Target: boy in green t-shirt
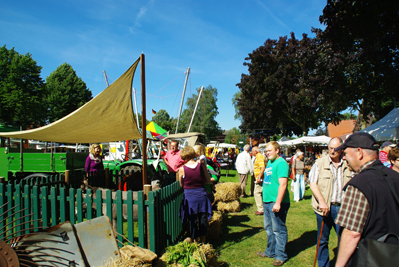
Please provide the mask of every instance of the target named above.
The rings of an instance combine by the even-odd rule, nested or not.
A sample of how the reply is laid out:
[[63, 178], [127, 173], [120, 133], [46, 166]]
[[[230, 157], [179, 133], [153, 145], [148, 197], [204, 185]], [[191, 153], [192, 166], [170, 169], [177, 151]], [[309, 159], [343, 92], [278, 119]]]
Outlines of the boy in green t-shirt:
[[289, 193], [287, 188], [289, 169], [288, 163], [284, 159], [279, 156], [280, 151], [280, 147], [277, 142], [271, 141], [266, 146], [266, 154], [269, 160], [264, 173], [263, 192], [264, 224], [267, 235], [267, 247], [265, 252], [258, 252], [257, 255], [263, 257], [276, 258], [275, 262], [273, 262], [273, 266], [282, 266], [287, 259], [286, 246], [288, 238], [287, 233], [287, 228], [285, 224], [287, 214], [290, 204]]

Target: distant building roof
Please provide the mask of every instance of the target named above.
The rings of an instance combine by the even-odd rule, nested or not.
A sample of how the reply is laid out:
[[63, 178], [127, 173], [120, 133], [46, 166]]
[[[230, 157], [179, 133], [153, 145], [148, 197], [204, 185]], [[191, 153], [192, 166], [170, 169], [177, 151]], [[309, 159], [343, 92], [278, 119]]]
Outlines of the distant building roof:
[[343, 120], [337, 125], [335, 125], [331, 123], [328, 124], [328, 129], [329, 137], [341, 137], [342, 140], [346, 140], [346, 136], [349, 134], [353, 133], [354, 128], [355, 126], [356, 120]]

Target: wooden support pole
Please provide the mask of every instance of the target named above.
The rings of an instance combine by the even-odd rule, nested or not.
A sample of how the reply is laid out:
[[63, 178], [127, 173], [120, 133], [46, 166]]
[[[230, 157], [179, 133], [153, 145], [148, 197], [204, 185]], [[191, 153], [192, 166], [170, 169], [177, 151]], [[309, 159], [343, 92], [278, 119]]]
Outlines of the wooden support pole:
[[64, 181], [70, 186], [70, 170], [66, 170], [65, 173]]
[[142, 134], [142, 176], [143, 185], [147, 185], [147, 148], [146, 127], [146, 100], [145, 79], [145, 58], [144, 54], [140, 54], [141, 70], [141, 84], [142, 114], [142, 120], [141, 124]]
[[[149, 211], [148, 206], [145, 206], [146, 212], [145, 211], [146, 217], [146, 234], [145, 232], [147, 242], [147, 246], [148, 250], [150, 246], [149, 223]], [[147, 200], [148, 200], [148, 195], [151, 190], [152, 192], [152, 186], [150, 185], [144, 185], [143, 191], [144, 199]]]

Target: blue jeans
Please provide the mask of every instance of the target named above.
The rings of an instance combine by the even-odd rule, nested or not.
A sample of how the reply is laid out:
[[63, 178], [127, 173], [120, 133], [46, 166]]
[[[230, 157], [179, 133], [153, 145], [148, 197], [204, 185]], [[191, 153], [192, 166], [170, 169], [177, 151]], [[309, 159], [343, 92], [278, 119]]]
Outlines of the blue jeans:
[[294, 201], [298, 201], [304, 197], [305, 189], [304, 175], [296, 174], [295, 176], [296, 180], [294, 183]]
[[264, 213], [264, 227], [266, 231], [267, 235], [267, 247], [264, 253], [267, 257], [271, 258], [275, 258], [278, 260], [285, 261], [288, 259], [286, 251], [286, 246], [288, 238], [287, 232], [287, 228], [285, 224], [288, 210], [291, 204], [287, 203], [282, 203], [281, 207], [279, 212], [272, 212], [273, 207], [275, 203], [273, 201], [268, 203], [263, 203]]
[[317, 243], [320, 235], [320, 231], [323, 219], [324, 219], [324, 223], [322, 235], [320, 241], [319, 249], [318, 254], [318, 267], [329, 267], [329, 250], [328, 245], [330, 232], [333, 227], [337, 233], [338, 239], [338, 245], [339, 247], [340, 235], [340, 226], [335, 224], [334, 222], [339, 212], [340, 206], [330, 205], [330, 211], [328, 215], [324, 217], [316, 214], [317, 220], [317, 226], [318, 230], [317, 235]]

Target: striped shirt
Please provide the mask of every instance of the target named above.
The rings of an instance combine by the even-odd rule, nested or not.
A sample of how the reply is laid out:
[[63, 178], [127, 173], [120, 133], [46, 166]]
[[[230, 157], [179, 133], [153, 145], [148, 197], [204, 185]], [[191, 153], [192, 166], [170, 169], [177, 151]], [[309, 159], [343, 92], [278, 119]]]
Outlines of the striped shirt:
[[[342, 197], [343, 179], [343, 161], [341, 158], [339, 165], [336, 167], [334, 163], [332, 161], [330, 157], [329, 158], [329, 164], [333, 180], [332, 188], [331, 201], [333, 203], [341, 203]], [[309, 179], [310, 183], [317, 183], [319, 176], [319, 172], [318, 167], [316, 162], [312, 167], [309, 173]]]

